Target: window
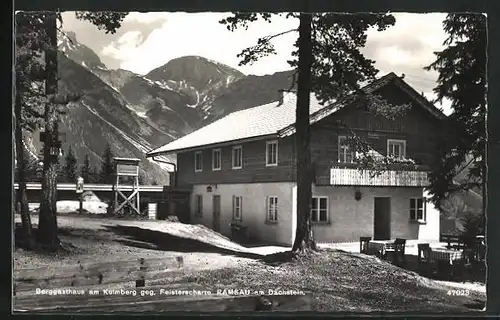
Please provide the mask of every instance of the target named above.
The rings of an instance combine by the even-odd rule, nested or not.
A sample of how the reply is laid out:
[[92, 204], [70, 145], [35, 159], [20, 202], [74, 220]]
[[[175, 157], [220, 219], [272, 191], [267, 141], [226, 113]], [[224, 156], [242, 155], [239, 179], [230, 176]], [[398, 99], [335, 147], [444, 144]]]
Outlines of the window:
[[313, 197], [312, 199], [311, 220], [313, 222], [328, 222], [328, 198], [326, 197]]
[[348, 140], [346, 136], [339, 136], [338, 139], [338, 162], [343, 163], [353, 163], [354, 161], [354, 151], [350, 150], [353, 148], [348, 144]]
[[404, 140], [395, 140], [389, 139], [387, 142], [387, 155], [401, 160], [406, 157], [406, 141]]
[[266, 166], [277, 166], [278, 162], [278, 142], [276, 141], [269, 141], [267, 142], [266, 143]]
[[199, 172], [203, 170], [203, 166], [202, 164], [203, 162], [202, 151], [196, 151], [195, 154], [195, 172]]
[[203, 196], [201, 195], [196, 195], [195, 200], [195, 207], [196, 211], [195, 212], [196, 217], [202, 217], [203, 211]]
[[242, 216], [242, 197], [240, 196], [233, 196], [233, 219], [236, 220], [241, 220]]
[[232, 150], [232, 168], [235, 169], [241, 169], [242, 167], [242, 146], [234, 146]]
[[272, 197], [267, 197], [267, 221], [272, 222], [277, 222], [278, 220], [278, 197], [270, 196]]
[[415, 221], [425, 221], [426, 219], [426, 199], [424, 198], [411, 198], [410, 201], [410, 220]]
[[221, 149], [213, 149], [212, 152], [212, 170], [215, 171], [221, 170]]

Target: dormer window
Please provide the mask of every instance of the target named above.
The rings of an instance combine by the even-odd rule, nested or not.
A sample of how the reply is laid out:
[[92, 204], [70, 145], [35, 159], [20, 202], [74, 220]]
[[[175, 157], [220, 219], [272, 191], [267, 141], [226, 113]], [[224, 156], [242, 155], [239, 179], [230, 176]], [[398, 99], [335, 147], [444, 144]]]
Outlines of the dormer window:
[[387, 144], [387, 155], [396, 159], [403, 160], [406, 156], [406, 141], [402, 140], [388, 139]]

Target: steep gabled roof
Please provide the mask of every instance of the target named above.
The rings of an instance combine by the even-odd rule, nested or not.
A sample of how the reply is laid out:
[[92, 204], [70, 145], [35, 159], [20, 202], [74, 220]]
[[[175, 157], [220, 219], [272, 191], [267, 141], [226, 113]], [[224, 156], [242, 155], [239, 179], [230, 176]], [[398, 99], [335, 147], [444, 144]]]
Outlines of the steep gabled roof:
[[[235, 141], [261, 137], [276, 137], [294, 134], [296, 96], [292, 93], [287, 93], [282, 102], [278, 101], [267, 104], [231, 113], [223, 118], [169, 143], [148, 153], [148, 157], [165, 153], [169, 153], [204, 146], [213, 145]], [[419, 94], [395, 74], [391, 72], [360, 89], [367, 93], [372, 93], [394, 80], [397, 85], [409, 94], [423, 107], [440, 119], [446, 117], [438, 109]], [[332, 114], [345, 105], [341, 102], [335, 102], [325, 105], [321, 104], [313, 93], [311, 94], [310, 109], [310, 120], [312, 124]]]
[[[271, 135], [277, 136], [278, 131], [295, 122], [295, 112], [296, 102], [294, 93], [287, 93], [282, 104], [278, 101], [263, 105], [231, 113], [223, 118], [212, 123], [157, 149], [150, 151], [146, 156], [151, 156], [186, 149], [238, 140]], [[314, 95], [311, 95], [310, 113], [312, 114], [325, 107], [318, 102]]]

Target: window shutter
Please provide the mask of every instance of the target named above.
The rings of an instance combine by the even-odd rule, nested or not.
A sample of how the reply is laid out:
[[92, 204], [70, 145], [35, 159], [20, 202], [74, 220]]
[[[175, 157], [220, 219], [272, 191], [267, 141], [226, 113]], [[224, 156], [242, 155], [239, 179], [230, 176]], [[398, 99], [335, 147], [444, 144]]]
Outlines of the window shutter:
[[239, 202], [241, 203], [239, 203], [240, 207], [239, 211], [240, 217], [241, 220], [242, 218], [242, 209], [243, 207], [242, 202], [242, 198], [240, 195], [239, 199], [240, 198]]
[[427, 203], [427, 199], [425, 196], [423, 199], [423, 220], [426, 221], [426, 215]]
[[275, 210], [274, 217], [273, 216], [274, 221], [278, 221], [278, 198], [277, 196], [274, 200], [274, 206]]
[[270, 209], [269, 203], [269, 199], [271, 198], [267, 197], [266, 198], [266, 220], [269, 220], [269, 207]]
[[235, 197], [233, 194], [232, 199], [232, 214], [234, 220], [235, 217]]

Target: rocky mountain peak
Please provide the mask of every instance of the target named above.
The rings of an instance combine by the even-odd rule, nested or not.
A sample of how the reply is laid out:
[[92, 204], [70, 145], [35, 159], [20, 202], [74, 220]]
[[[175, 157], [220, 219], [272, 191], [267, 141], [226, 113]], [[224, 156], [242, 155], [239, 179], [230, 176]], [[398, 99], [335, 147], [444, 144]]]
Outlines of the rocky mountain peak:
[[70, 38], [68, 39], [72, 41], [72, 42], [77, 43], [76, 33], [72, 31], [67, 31], [65, 32], [67, 37], [68, 38]]

